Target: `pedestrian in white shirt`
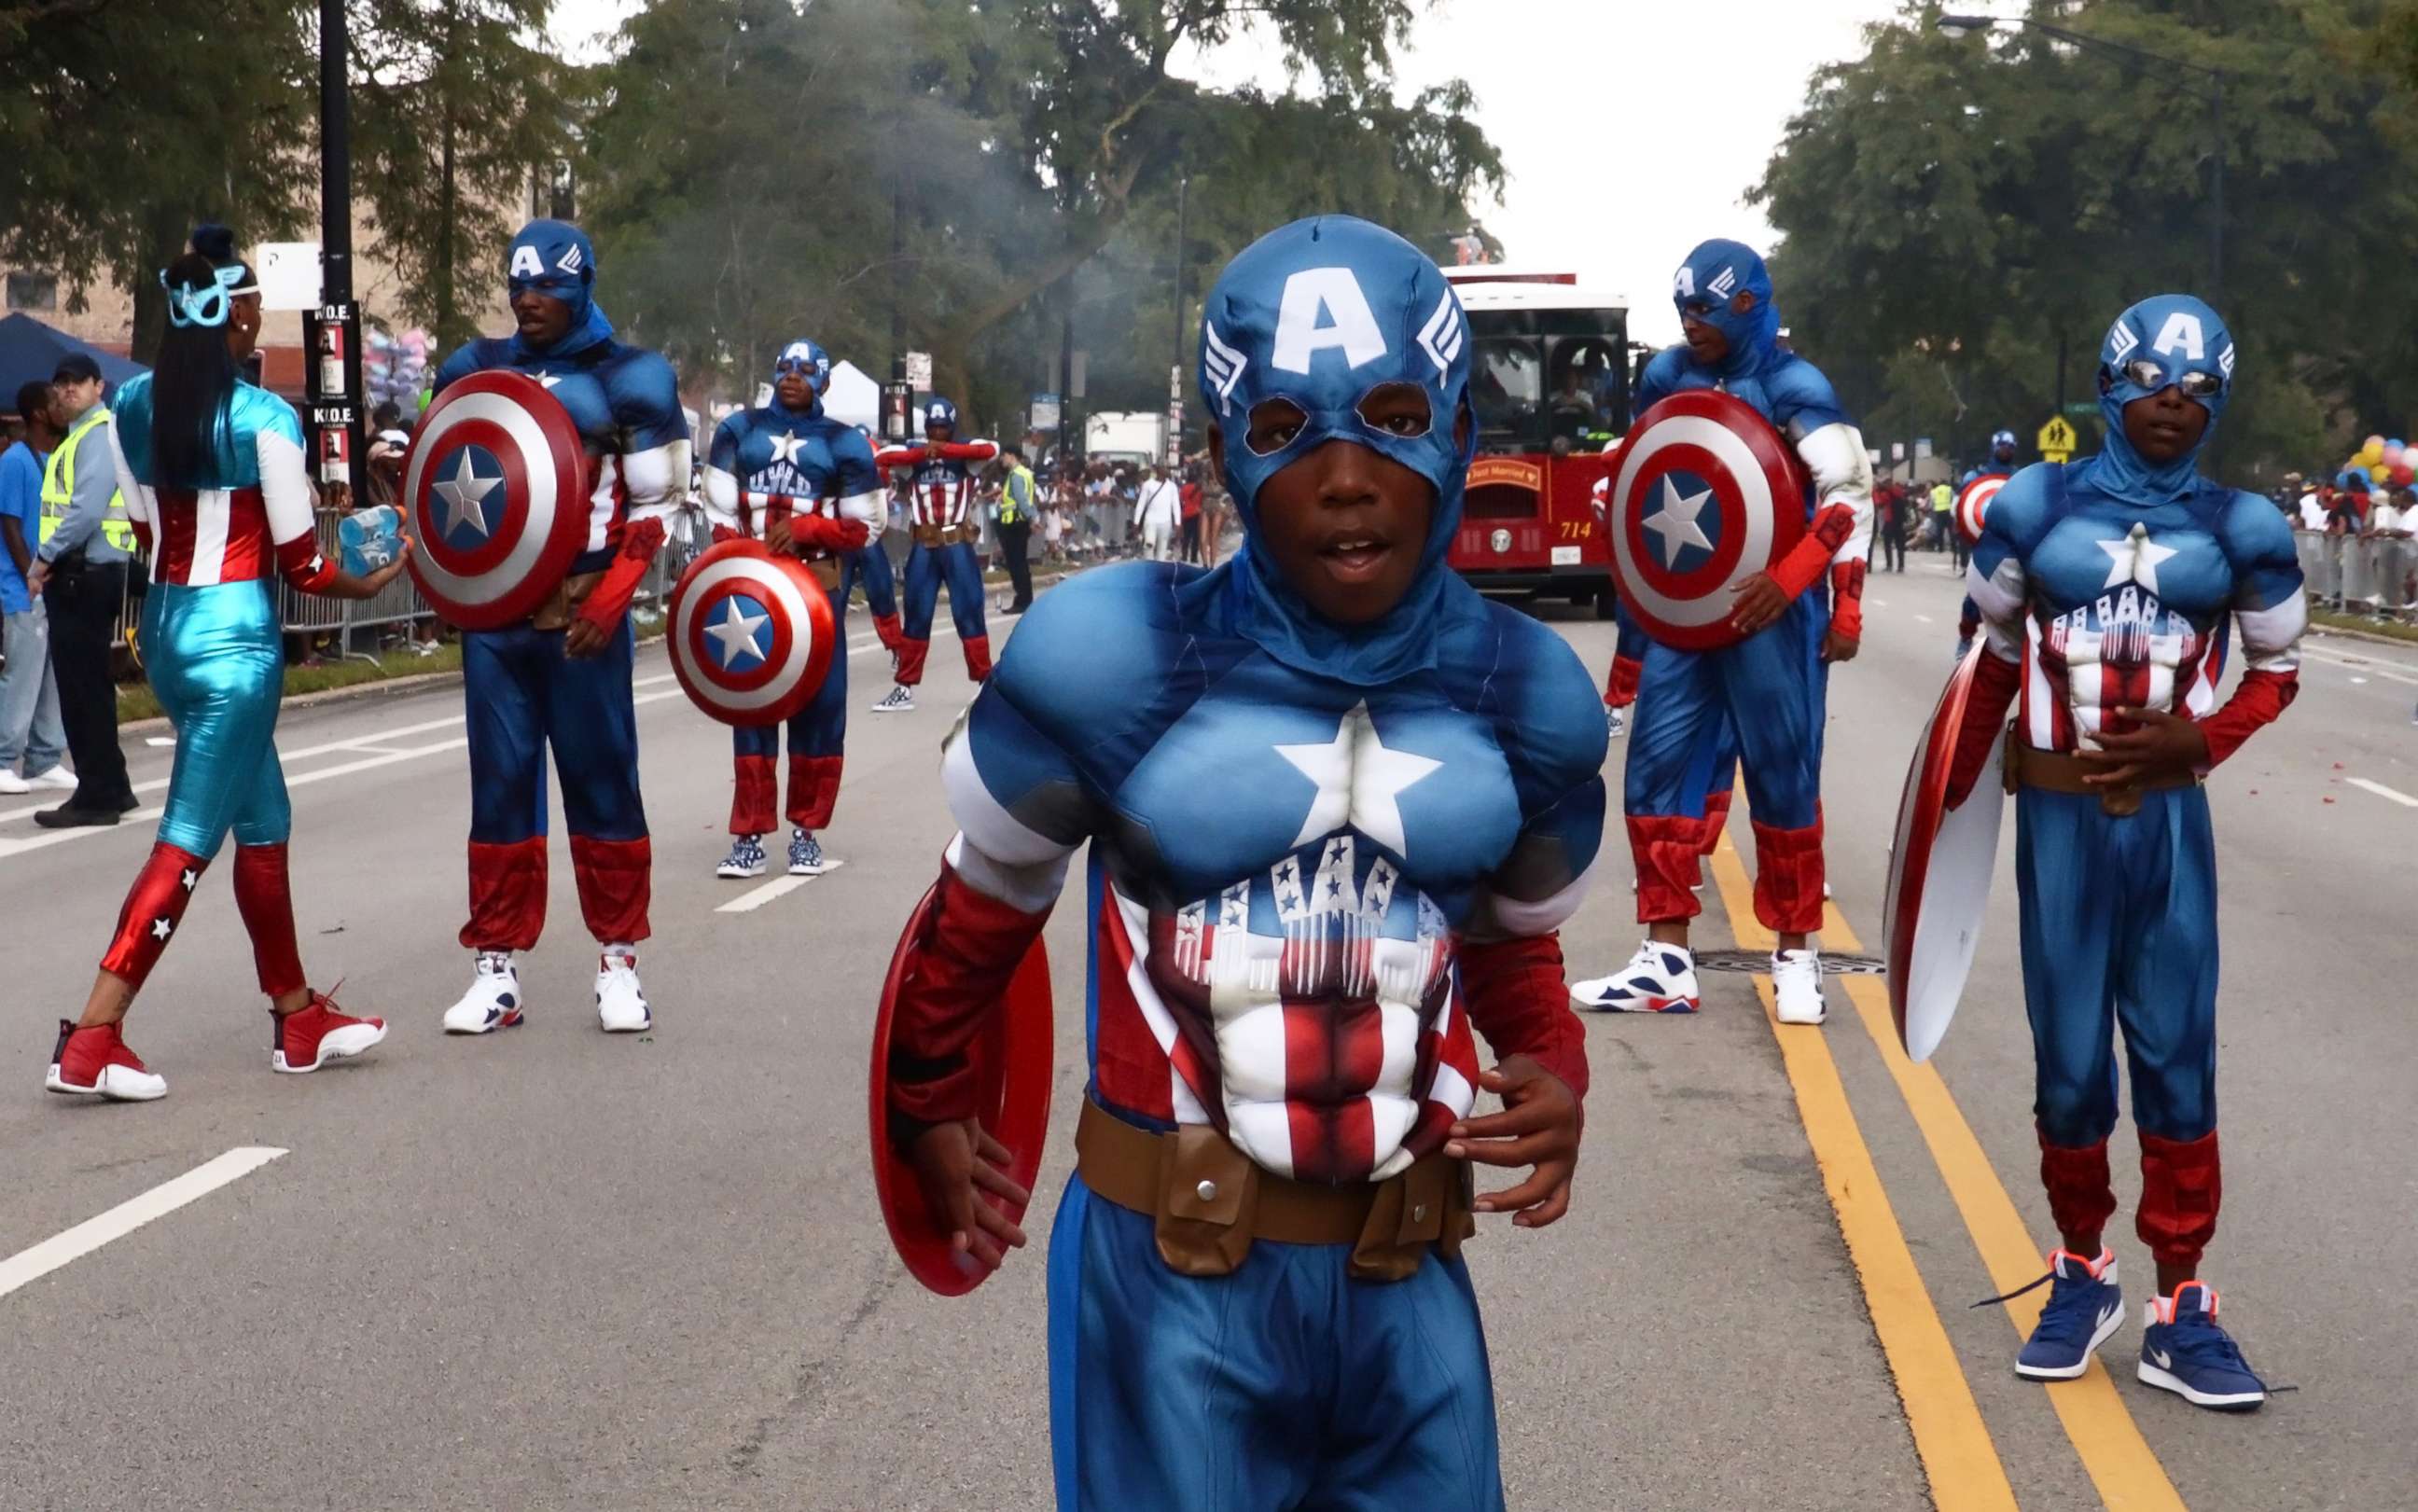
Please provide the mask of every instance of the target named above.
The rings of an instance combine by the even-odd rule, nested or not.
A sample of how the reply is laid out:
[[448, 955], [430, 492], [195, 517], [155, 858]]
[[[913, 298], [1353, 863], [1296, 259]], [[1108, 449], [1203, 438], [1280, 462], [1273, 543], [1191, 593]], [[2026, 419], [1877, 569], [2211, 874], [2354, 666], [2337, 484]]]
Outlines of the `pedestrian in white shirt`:
[[1134, 523], [1142, 537], [1144, 557], [1155, 561], [1174, 561], [1182, 515], [1181, 489], [1168, 475], [1164, 465], [1153, 464], [1148, 481], [1141, 486], [1135, 505]]

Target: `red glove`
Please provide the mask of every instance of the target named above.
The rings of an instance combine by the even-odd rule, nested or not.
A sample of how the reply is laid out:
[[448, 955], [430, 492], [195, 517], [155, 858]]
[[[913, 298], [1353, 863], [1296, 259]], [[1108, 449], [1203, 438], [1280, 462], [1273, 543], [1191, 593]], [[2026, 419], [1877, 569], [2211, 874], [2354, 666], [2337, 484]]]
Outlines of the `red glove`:
[[1860, 560], [1833, 563], [1830, 572], [1832, 594], [1831, 631], [1846, 640], [1859, 642], [1861, 628], [1860, 598], [1867, 572], [1867, 564]]
[[2246, 670], [2235, 691], [2226, 704], [2198, 724], [2207, 744], [2211, 769], [2224, 761], [2252, 734], [2278, 717], [2298, 695], [2297, 672]]
[[649, 518], [627, 526], [621, 549], [579, 611], [579, 616], [609, 634], [618, 629], [637, 588], [666, 537], [661, 519]]
[[1806, 535], [1779, 561], [1770, 568], [1770, 575], [1791, 600], [1800, 597], [1822, 574], [1854, 528], [1854, 510], [1845, 504], [1830, 504], [1818, 511]]
[[1588, 1074], [1583, 1026], [1569, 1006], [1569, 991], [1556, 933], [1482, 942], [1463, 942], [1459, 953], [1462, 989], [1470, 1021], [1500, 1060], [1514, 1054], [1527, 1054], [1563, 1081], [1583, 1101], [1587, 1089]]
[[793, 515], [789, 521], [792, 543], [800, 549], [837, 554], [858, 550], [869, 541], [869, 530], [863, 522], [816, 514]]
[[966, 1053], [988, 1016], [998, 1009], [1011, 978], [1048, 920], [1049, 909], [1025, 913], [972, 889], [944, 862], [922, 936], [904, 942], [909, 961], [893, 1010], [890, 1064], [890, 1101], [895, 1133], [975, 1116], [975, 1074]]
[[2004, 736], [2007, 714], [2020, 685], [2021, 664], [2008, 662], [1984, 647], [1964, 711], [1950, 771], [1946, 802], [1951, 810], [1960, 805], [1971, 792], [1993, 746]]
[[733, 540], [743, 539], [742, 532], [730, 527], [715, 523], [711, 528], [711, 542], [716, 545]]

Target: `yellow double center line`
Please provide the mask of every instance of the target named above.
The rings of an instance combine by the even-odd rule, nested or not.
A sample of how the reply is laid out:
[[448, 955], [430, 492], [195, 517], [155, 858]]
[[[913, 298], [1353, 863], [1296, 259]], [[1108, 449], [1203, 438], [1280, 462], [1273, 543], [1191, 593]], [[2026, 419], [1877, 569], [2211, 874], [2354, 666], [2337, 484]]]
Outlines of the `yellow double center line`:
[[[1896, 1382], [1936, 1506], [1947, 1512], [2014, 1508], [2016, 1497], [1940, 1319], [1917, 1269], [1852, 1111], [1823, 1029], [1779, 1025], [1768, 974], [1755, 976], [1756, 989], [1775, 1033], [1812, 1146]], [[2038, 1275], [2042, 1252], [1934, 1065], [1910, 1062], [1899, 1042], [1881, 978], [1853, 974], [1835, 979], [1831, 990], [1844, 992], [1908, 1107], [1995, 1285], [2010, 1291]], [[2141, 1434], [2104, 1365], [2094, 1356], [2084, 1377], [2044, 1389], [2104, 1505], [2120, 1512], [2183, 1512], [2184, 1504]], [[1768, 953], [1776, 941], [1753, 914], [1750, 883], [1737, 852], [1724, 835], [1709, 867], [1739, 948]], [[2035, 1291], [2005, 1305], [2018, 1336], [2028, 1337], [2046, 1298]], [[1834, 949], [1858, 950], [1858, 939], [1836, 906], [1826, 906], [1822, 939]]]

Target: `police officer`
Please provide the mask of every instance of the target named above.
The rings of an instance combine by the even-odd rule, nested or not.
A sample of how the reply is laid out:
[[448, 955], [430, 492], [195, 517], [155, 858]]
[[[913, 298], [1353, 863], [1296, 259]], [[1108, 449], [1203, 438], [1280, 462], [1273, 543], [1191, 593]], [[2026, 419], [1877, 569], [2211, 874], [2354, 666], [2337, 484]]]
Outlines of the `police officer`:
[[27, 587], [47, 603], [59, 705], [79, 787], [64, 805], [37, 814], [37, 823], [47, 828], [116, 824], [121, 815], [137, 807], [118, 741], [115, 687], [111, 664], [115, 625], [125, 600], [133, 535], [118, 491], [101, 373], [91, 356], [74, 352], [61, 359], [54, 374], [54, 389], [69, 429], [46, 466], [41, 496], [40, 539]]
[[1011, 445], [1002, 450], [1006, 471], [998, 502], [996, 518], [1001, 550], [1013, 588], [1013, 597], [1004, 613], [1020, 614], [1030, 607], [1033, 598], [1029, 550], [1039, 496], [1033, 474], [1026, 463], [1021, 447]]

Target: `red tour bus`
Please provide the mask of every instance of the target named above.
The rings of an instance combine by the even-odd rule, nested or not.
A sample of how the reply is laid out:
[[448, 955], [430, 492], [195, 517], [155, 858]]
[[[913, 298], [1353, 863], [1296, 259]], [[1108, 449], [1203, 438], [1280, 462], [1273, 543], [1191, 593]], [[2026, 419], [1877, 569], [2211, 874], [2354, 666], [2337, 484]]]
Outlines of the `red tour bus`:
[[1612, 613], [1613, 592], [1609, 540], [1597, 510], [1596, 488], [1612, 471], [1615, 447], [1629, 426], [1630, 365], [1625, 299], [1578, 288], [1574, 275], [1482, 265], [1445, 268], [1466, 309], [1476, 347], [1471, 393], [1479, 433], [1462, 520], [1447, 561], [1480, 590], [1593, 602], [1601, 616]]

